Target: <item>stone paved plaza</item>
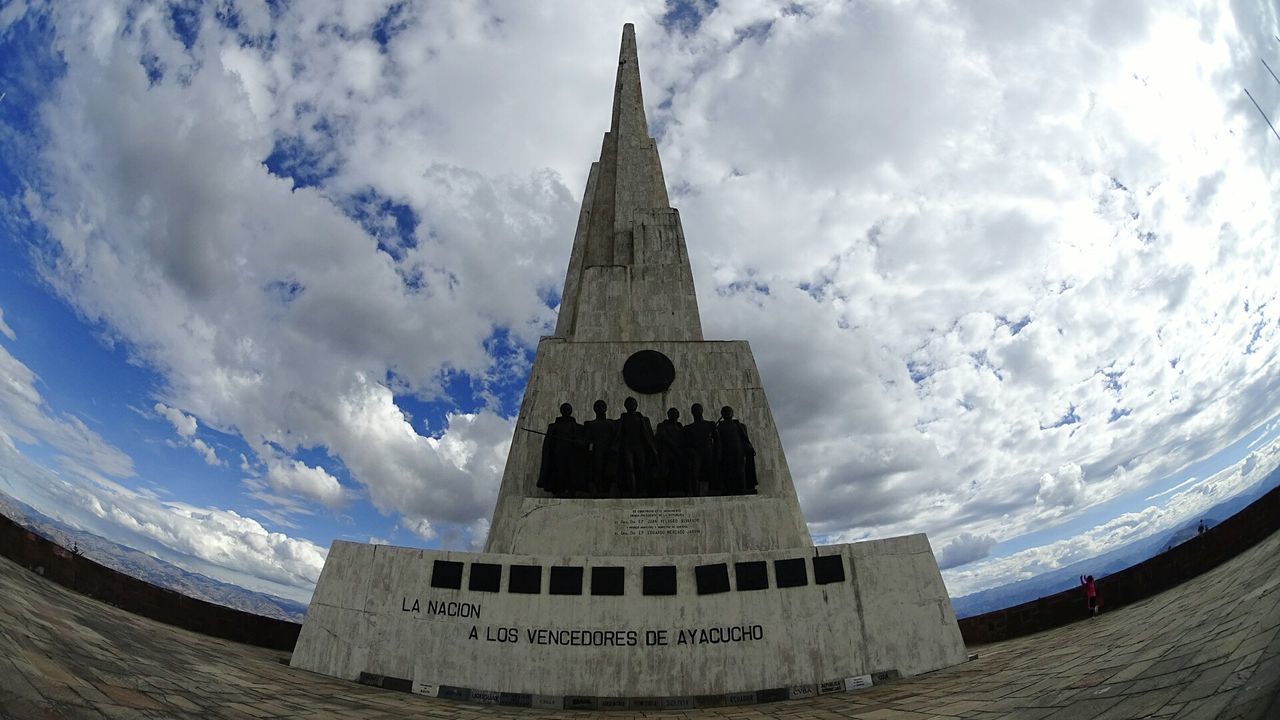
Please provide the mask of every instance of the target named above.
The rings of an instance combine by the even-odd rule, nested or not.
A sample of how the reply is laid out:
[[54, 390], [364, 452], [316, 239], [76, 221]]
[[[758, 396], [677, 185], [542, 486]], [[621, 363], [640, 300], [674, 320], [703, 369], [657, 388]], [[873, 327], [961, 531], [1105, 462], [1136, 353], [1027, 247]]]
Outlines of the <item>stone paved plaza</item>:
[[[1132, 718], [1280, 718], [1280, 536], [1279, 532], [1232, 561], [1181, 586], [1147, 601], [1049, 632], [974, 649], [979, 658], [963, 665], [857, 692], [761, 705], [656, 713], [608, 713], [614, 717], [857, 718], [872, 720], [943, 718], [1111, 719]], [[554, 712], [457, 703], [346, 683], [287, 667], [285, 654], [212, 639], [138, 617], [65, 590], [6, 560], [0, 560], [0, 714], [13, 718], [286, 718], [301, 717], [370, 718], [593, 717], [592, 712]]]

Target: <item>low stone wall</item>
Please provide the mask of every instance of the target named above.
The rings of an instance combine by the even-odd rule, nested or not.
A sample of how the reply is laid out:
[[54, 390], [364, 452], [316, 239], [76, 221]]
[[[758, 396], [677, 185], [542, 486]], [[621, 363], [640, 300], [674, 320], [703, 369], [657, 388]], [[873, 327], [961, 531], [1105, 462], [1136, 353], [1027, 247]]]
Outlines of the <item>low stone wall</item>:
[[[1151, 597], [1212, 569], [1243, 552], [1280, 529], [1280, 487], [1277, 487], [1238, 513], [1200, 535], [1143, 562], [1096, 580], [1102, 613]], [[1082, 587], [1075, 588], [1011, 607], [958, 620], [966, 644], [971, 646], [1001, 641], [1051, 629], [1087, 618], [1089, 614]]]
[[476, 702], [545, 708], [662, 709], [743, 704], [861, 689], [885, 679], [909, 676], [964, 662], [967, 657], [934, 557], [923, 534], [853, 544], [752, 552], [662, 556], [538, 556], [440, 551], [340, 542], [332, 546], [292, 660], [292, 666], [381, 687]]
[[195, 599], [127, 575], [76, 554], [0, 515], [0, 554], [29, 569], [67, 588], [135, 614], [206, 635], [277, 650], [292, 651], [301, 629], [299, 624], [258, 615]]

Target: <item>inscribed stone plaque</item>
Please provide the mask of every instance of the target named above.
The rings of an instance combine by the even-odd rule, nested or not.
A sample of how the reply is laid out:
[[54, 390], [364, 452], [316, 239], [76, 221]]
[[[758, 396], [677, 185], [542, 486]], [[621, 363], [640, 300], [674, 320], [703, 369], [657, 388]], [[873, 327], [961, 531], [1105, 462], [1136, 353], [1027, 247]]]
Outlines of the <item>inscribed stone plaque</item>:
[[617, 525], [616, 534], [623, 537], [644, 536], [664, 536], [702, 533], [701, 517], [697, 512], [687, 508], [643, 507], [628, 509], [619, 520]]

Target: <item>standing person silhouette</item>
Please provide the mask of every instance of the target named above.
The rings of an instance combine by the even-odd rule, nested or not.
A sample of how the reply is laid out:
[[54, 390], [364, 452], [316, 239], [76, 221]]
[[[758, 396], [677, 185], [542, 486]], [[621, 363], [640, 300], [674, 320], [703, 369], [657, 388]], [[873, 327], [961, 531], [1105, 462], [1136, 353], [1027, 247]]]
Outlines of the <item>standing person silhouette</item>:
[[1085, 590], [1087, 604], [1092, 616], [1097, 616], [1099, 609], [1098, 598], [1096, 584], [1093, 576], [1089, 575], [1080, 577], [1081, 583]]
[[721, 420], [716, 424], [717, 436], [720, 452], [719, 465], [722, 491], [728, 495], [741, 495], [756, 492], [756, 480], [754, 462], [755, 452], [743, 424], [735, 419], [733, 409], [729, 406], [724, 406], [721, 411]]
[[654, 487], [651, 494], [657, 497], [665, 497], [674, 494], [679, 497], [686, 497], [690, 494], [687, 486], [683, 453], [683, 426], [679, 421], [679, 410], [671, 407], [667, 412], [667, 419], [659, 423], [654, 431], [658, 454], [656, 471], [654, 475]]
[[633, 397], [627, 397], [624, 401], [624, 410], [617, 422], [617, 445], [619, 452], [619, 473], [625, 495], [631, 497], [645, 497], [652, 489], [652, 476], [655, 469], [657, 453], [652, 426], [648, 418], [638, 411], [638, 401]]
[[593, 408], [596, 417], [583, 423], [585, 432], [590, 465], [588, 474], [589, 492], [593, 497], [610, 497], [615, 490], [616, 459], [617, 453], [614, 443], [616, 433], [615, 422], [607, 417], [607, 404], [603, 399], [595, 401]]
[[560, 407], [561, 416], [548, 426], [543, 442], [540, 471], [537, 486], [558, 497], [570, 497], [583, 486], [582, 476], [585, 469], [584, 456], [585, 440], [582, 427], [573, 416], [573, 407], [568, 403], [563, 403]]
[[683, 443], [687, 453], [687, 466], [686, 476], [690, 489], [690, 496], [713, 495], [722, 494], [718, 469], [718, 455], [719, 451], [716, 426], [714, 422], [704, 419], [704, 410], [701, 404], [695, 402], [690, 409], [693, 421], [683, 427], [685, 437]]

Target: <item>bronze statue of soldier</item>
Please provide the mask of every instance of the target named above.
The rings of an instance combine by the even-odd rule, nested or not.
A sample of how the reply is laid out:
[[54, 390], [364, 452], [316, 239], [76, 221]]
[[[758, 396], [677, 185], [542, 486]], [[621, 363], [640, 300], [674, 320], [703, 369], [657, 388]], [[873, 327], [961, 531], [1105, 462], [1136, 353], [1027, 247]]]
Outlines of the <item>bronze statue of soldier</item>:
[[583, 487], [585, 436], [583, 428], [573, 417], [573, 408], [568, 402], [560, 406], [560, 416], [548, 426], [543, 442], [541, 464], [537, 486], [558, 497], [571, 496]]
[[683, 446], [683, 427], [679, 420], [679, 410], [673, 407], [667, 411], [667, 419], [658, 424], [655, 434], [655, 440], [657, 447], [657, 470], [654, 475], [654, 486], [651, 494], [656, 497], [665, 497], [674, 494], [679, 497], [685, 497], [689, 495], [686, 479]]
[[648, 418], [637, 411], [638, 403], [634, 397], [627, 397], [624, 402], [625, 411], [617, 421], [616, 444], [619, 456], [619, 478], [623, 496], [640, 497], [647, 495], [651, 491], [652, 478], [656, 463], [657, 454], [652, 427]]
[[596, 417], [583, 423], [589, 459], [588, 473], [589, 493], [591, 497], [609, 497], [616, 490], [615, 483], [617, 471], [617, 450], [614, 443], [617, 432], [615, 421], [606, 417], [607, 405], [604, 400], [597, 400], [592, 407]]
[[690, 496], [713, 495], [723, 494], [718, 471], [718, 445], [716, 423], [703, 419], [704, 410], [702, 404], [694, 403], [690, 409], [693, 420], [683, 428], [683, 446], [685, 451], [686, 467], [685, 474]]
[[729, 495], [756, 494], [757, 484], [754, 460], [755, 452], [744, 425], [733, 417], [733, 409], [725, 405], [721, 411], [721, 419], [716, 425], [719, 448], [719, 467], [723, 492]]

